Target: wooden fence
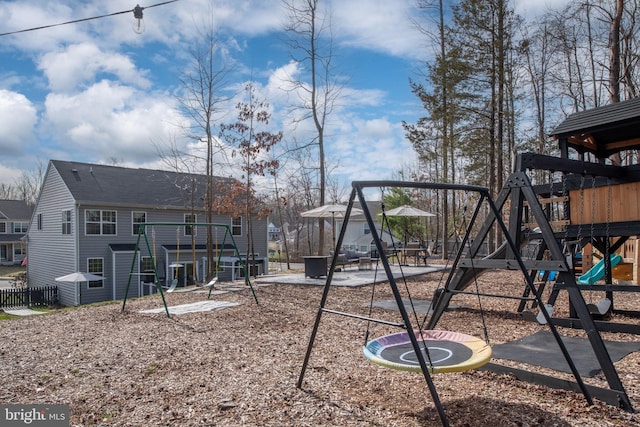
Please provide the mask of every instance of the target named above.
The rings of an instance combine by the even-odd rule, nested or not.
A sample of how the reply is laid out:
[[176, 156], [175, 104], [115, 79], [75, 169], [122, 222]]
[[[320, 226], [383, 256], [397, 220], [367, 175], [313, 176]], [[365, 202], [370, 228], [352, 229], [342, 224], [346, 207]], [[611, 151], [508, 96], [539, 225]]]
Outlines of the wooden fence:
[[57, 286], [45, 286], [47, 287], [29, 288], [25, 288], [17, 289], [13, 288], [5, 289], [0, 289], [0, 308], [31, 307], [46, 307], [58, 304], [58, 290]]

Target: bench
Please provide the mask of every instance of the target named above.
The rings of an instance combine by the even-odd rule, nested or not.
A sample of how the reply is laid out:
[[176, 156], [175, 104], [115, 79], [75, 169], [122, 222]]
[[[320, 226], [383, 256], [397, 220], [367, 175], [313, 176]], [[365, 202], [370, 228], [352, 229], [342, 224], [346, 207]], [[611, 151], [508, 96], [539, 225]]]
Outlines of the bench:
[[[336, 266], [340, 265], [344, 268], [353, 265], [359, 264], [361, 258], [371, 257], [368, 252], [351, 250], [343, 250], [338, 253], [338, 256], [336, 262]], [[334, 252], [331, 252], [332, 257]]]

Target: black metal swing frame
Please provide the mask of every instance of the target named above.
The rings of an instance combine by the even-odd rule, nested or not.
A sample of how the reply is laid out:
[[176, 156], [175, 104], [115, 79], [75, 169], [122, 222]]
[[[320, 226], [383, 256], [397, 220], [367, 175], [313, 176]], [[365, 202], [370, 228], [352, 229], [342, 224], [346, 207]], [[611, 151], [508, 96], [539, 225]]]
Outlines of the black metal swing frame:
[[[370, 230], [402, 319], [402, 323], [397, 325], [406, 329], [431, 396], [443, 425], [449, 425], [446, 414], [430, 374], [428, 365], [414, 333], [414, 329], [375, 226], [371, 212], [367, 208], [364, 189], [393, 187], [429, 190], [446, 190], [472, 192], [478, 194], [478, 202], [467, 227], [464, 238], [452, 266], [445, 290], [438, 299], [435, 306], [436, 322], [444, 311], [455, 287], [456, 275], [458, 271], [468, 272], [474, 265], [463, 260], [464, 252], [469, 257], [475, 256], [492, 226], [496, 223], [506, 239], [506, 247], [510, 259], [497, 264], [493, 259], [491, 268], [520, 269], [527, 283], [527, 287], [538, 305], [543, 307], [541, 296], [529, 272], [530, 268], [525, 263], [520, 255], [520, 250], [501, 217], [500, 210], [491, 197], [487, 187], [438, 183], [393, 181], [354, 181], [343, 224], [335, 247], [340, 249], [356, 196], [360, 203]], [[349, 316], [371, 321], [376, 319], [365, 318], [351, 313], [343, 313], [325, 308], [336, 267], [338, 250], [335, 250], [327, 277], [297, 384], [297, 388], [302, 388], [305, 374], [310, 358], [323, 313], [328, 313]], [[571, 370], [579, 389], [589, 404], [593, 403], [590, 388], [585, 385], [547, 310], [541, 309], [543, 316]], [[476, 238], [468, 248], [466, 243], [478, 217], [480, 207], [486, 203], [489, 207], [489, 218], [482, 227], [479, 234], [483, 238]], [[563, 258], [557, 261], [547, 262], [546, 267], [566, 272], [570, 269]], [[596, 334], [595, 340], [605, 347], [597, 331], [593, 327], [591, 335]], [[582, 299], [584, 307], [578, 310], [579, 315], [588, 315], [586, 304]], [[526, 175], [517, 177], [527, 186], [528, 181]], [[532, 201], [542, 213], [540, 203], [533, 197]], [[427, 328], [431, 328], [436, 324], [431, 321]], [[626, 404], [630, 405], [623, 389]], [[548, 232], [553, 234], [547, 222]]]

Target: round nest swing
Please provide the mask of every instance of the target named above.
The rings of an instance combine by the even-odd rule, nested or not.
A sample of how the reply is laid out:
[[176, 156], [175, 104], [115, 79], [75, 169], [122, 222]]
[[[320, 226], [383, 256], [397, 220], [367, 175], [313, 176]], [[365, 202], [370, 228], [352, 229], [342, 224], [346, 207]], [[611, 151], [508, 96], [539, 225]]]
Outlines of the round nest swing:
[[[423, 353], [429, 372], [434, 373], [459, 372], [478, 368], [488, 363], [491, 358], [492, 352], [490, 345], [482, 339], [465, 334], [455, 332], [439, 330], [415, 330], [415, 335], [421, 350], [428, 349]], [[421, 368], [408, 333], [405, 331], [380, 337], [368, 342], [363, 348], [364, 356], [371, 361], [382, 366], [394, 369], [412, 372], [422, 372]]]

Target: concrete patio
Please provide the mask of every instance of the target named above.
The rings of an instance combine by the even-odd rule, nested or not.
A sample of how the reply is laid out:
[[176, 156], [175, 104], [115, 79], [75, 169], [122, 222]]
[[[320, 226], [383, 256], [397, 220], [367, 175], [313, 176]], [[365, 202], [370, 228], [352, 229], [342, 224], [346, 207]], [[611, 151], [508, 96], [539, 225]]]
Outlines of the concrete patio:
[[[348, 286], [352, 287], [365, 286], [370, 284], [387, 281], [387, 276], [381, 263], [377, 267], [374, 262], [370, 270], [359, 270], [357, 266], [352, 267], [334, 272], [331, 284], [335, 286]], [[290, 273], [281, 273], [270, 275], [259, 276], [251, 281], [258, 284], [282, 284], [305, 285], [317, 285], [322, 286], [326, 284], [327, 277], [316, 278], [306, 277], [301, 267], [300, 272]], [[418, 266], [408, 266], [390, 265], [394, 278], [411, 277], [444, 270], [445, 266], [436, 265]]]

